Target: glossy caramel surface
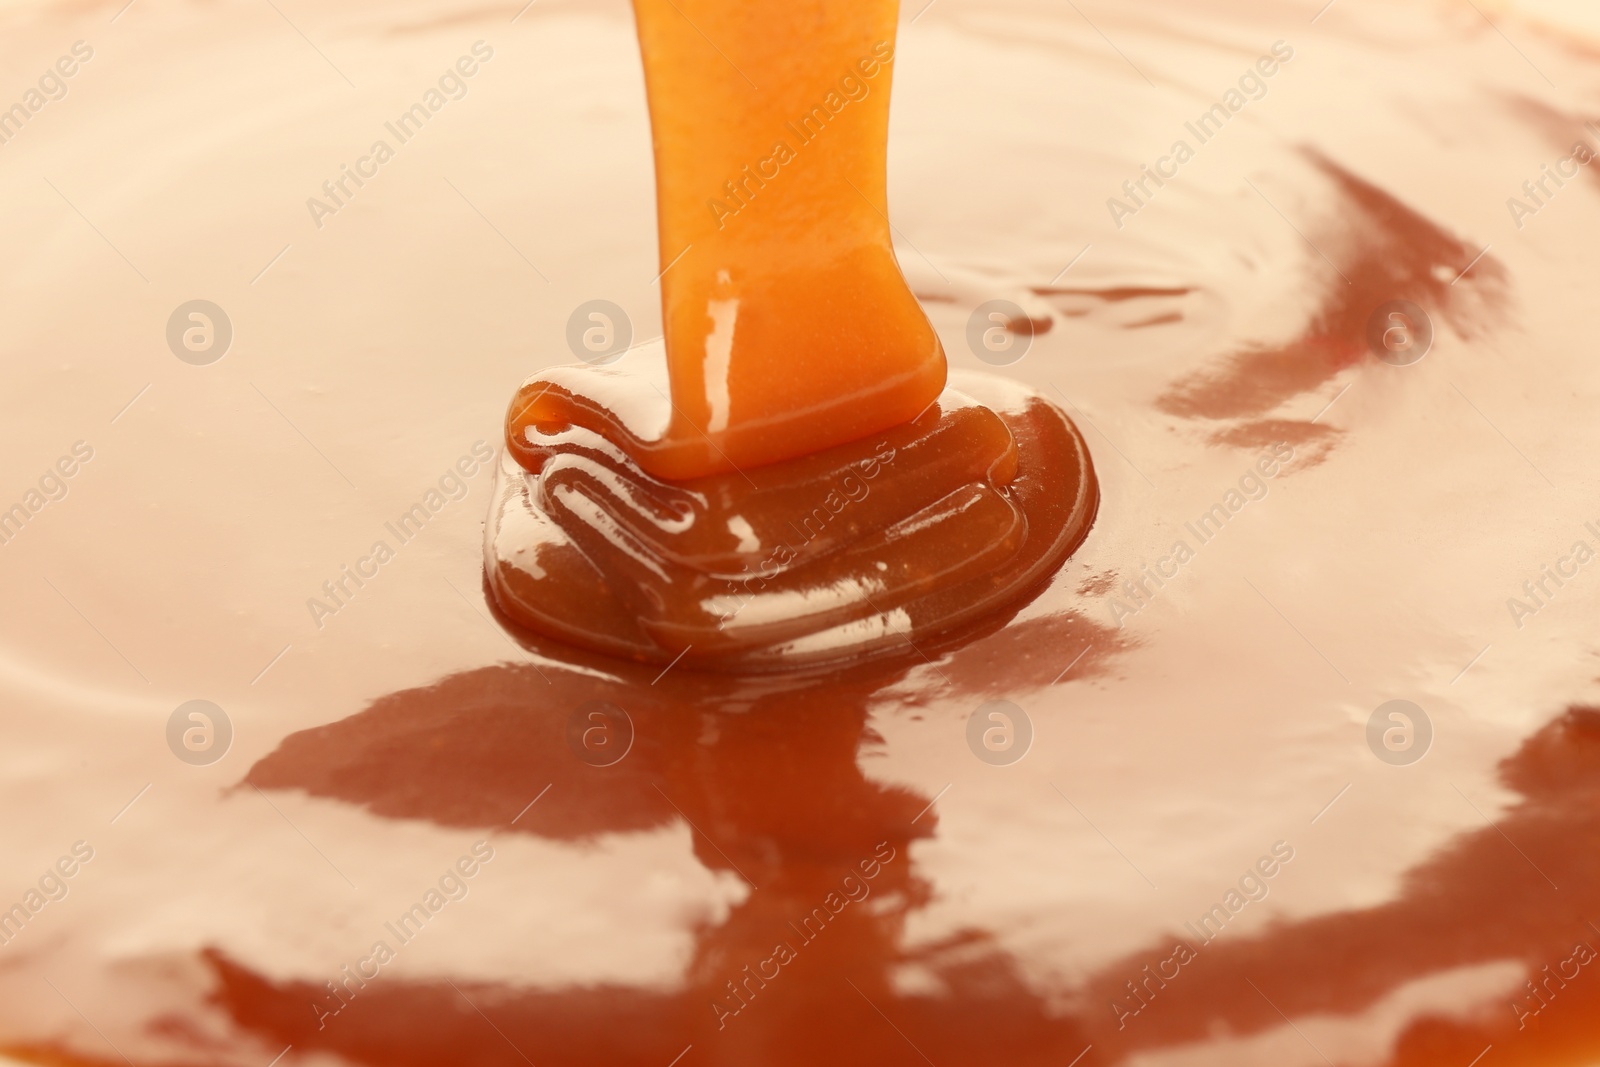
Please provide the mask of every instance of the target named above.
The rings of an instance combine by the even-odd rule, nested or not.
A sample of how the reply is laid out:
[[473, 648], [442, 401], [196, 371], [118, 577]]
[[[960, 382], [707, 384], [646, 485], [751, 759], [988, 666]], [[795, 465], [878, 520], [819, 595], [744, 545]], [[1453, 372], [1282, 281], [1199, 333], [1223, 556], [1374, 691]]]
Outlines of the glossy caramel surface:
[[[916, 418], [872, 436], [779, 463], [689, 481], [663, 482], [650, 477], [617, 443], [578, 425], [526, 426], [509, 436], [485, 533], [486, 580], [509, 624], [598, 651], [654, 662], [734, 671], [788, 670], [891, 653], [916, 656], [919, 644], [1027, 600], [1087, 536], [1099, 503], [1099, 489], [1082, 435], [1051, 401], [998, 376], [965, 372]], [[648, 376], [627, 371], [601, 376], [568, 368], [593, 397], [649, 394]], [[665, 398], [656, 403], [658, 420], [667, 419]]]
[[[1001, 373], [1058, 401], [1084, 432], [1105, 492], [1092, 535], [1027, 607], [923, 654], [800, 682], [639, 665], [504, 638], [481, 584], [497, 421], [532, 354], [553, 362], [572, 309], [600, 294], [627, 308], [639, 339], [659, 334], [650, 138], [631, 10], [625, 4], [471, 8], [433, 3], [209, 7], [144, 0], [130, 6], [0, 7], [7, 101], [83, 39], [96, 54], [0, 151], [7, 324], [0, 337], [0, 506], [49, 500], [0, 546], [1, 906], [22, 905], [64, 858], [73, 875], [0, 949], [0, 1045], [18, 1063], [233, 1067], [369, 1065], [1038, 1065], [1092, 1067], [1590, 1067], [1600, 1056], [1600, 985], [1579, 944], [1600, 949], [1595, 656], [1596, 548], [1593, 300], [1600, 191], [1588, 166], [1516, 220], [1506, 201], [1586, 140], [1599, 86], [1588, 39], [1505, 6], [1333, 4], [1197, 2], [1064, 5], [940, 0], [899, 32], [890, 177], [896, 247], [956, 369]], [[305, 202], [482, 38], [495, 57], [319, 229]], [[984, 365], [966, 342], [973, 309], [1003, 297], [1050, 324], [1011, 367]], [[176, 359], [162, 332], [174, 308], [202, 297], [228, 310], [233, 348], [209, 367]], [[1422, 361], [1394, 367], [1368, 347], [1372, 311], [1397, 298], [1424, 306], [1436, 336]], [[221, 760], [195, 767], [168, 747], [169, 718], [193, 698], [221, 705], [235, 733]], [[1368, 745], [1368, 720], [1395, 698], [1421, 706], [1434, 730], [1424, 759], [1395, 766]], [[968, 741], [973, 714], [998, 699], [1026, 712], [1034, 737], [1019, 762], [986, 763]], [[1205, 145], [1185, 130], [1282, 39], [1294, 53]], [[1183, 137], [1197, 152], [1118, 227], [1105, 203]], [[325, 984], [374, 961], [380, 939], [394, 956], [332, 1016]], [[727, 989], [746, 969], [772, 977], [743, 1004]], [[1221, 905], [1230, 918], [1209, 944], [1187, 930]], [[387, 930], [421, 905], [429, 918], [404, 944]], [[403, 540], [388, 530], [417, 506], [429, 517]]]
[[[531, 377], [513, 396], [507, 415], [503, 459], [485, 536], [485, 570], [497, 607], [512, 624], [599, 651], [657, 663], [728, 669], [785, 669], [901, 651], [1026, 597], [1086, 538], [1099, 500], [1087, 443], [1055, 403], [1004, 378], [973, 375], [948, 391], [942, 347], [896, 263], [887, 213], [869, 197], [883, 193], [897, 2], [775, 2], [643, 0], [635, 5], [651, 115], [661, 247], [664, 340]], [[767, 159], [716, 188], [713, 177], [779, 134]], [[1020, 313], [990, 327], [1005, 347], [1033, 323]], [[723, 46], [760, 67], [764, 90], [730, 59]]]
[[898, 4], [895, 0], [744, 0], [639, 0], [635, 9], [649, 97], [657, 190], [660, 279], [672, 411], [663, 433], [645, 440], [615, 432], [615, 420], [558, 392], [531, 394], [519, 419], [583, 424], [617, 441], [650, 475], [671, 481], [703, 476], [799, 457], [881, 431], [917, 417], [940, 393], [947, 373], [939, 339], [903, 278], [893, 248], [886, 196], [886, 147]]

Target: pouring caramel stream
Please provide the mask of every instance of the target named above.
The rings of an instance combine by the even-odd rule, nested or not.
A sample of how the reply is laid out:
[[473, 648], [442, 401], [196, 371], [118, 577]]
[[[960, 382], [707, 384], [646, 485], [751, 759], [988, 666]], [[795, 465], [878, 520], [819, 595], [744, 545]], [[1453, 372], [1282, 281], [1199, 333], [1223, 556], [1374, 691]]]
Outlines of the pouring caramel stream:
[[536, 376], [518, 390], [507, 417], [507, 454], [487, 546], [491, 587], [510, 618], [549, 634], [635, 658], [724, 666], [847, 657], [910, 641], [913, 631], [947, 628], [1012, 598], [1054, 568], [1085, 536], [1098, 496], [1084, 443], [1061, 413], [1036, 396], [974, 377], [964, 393], [947, 391], [944, 349], [896, 262], [886, 207], [886, 152], [897, 3], [638, 0], [635, 6], [653, 131], [665, 338], [636, 356], [665, 362], [665, 390], [647, 370], [564, 367]]
[[512, 420], [512, 437], [528, 424], [569, 421], [603, 433], [655, 478], [682, 480], [798, 457], [906, 422], [933, 403], [945, 384], [945, 358], [938, 338], [903, 278], [893, 250], [886, 208], [886, 147], [897, 3], [775, 2], [641, 0], [635, 5], [653, 130], [665, 342], [673, 411], [663, 435], [639, 439], [604, 410], [559, 393], [534, 394]]

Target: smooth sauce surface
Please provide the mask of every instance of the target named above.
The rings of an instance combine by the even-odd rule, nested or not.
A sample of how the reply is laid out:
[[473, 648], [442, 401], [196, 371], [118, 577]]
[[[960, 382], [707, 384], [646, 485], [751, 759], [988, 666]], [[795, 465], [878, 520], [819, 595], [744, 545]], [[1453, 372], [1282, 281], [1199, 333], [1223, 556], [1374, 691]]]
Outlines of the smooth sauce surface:
[[[974, 305], [1004, 295], [1052, 323], [1008, 374], [1069, 406], [1094, 450], [1108, 509], [1075, 558], [1026, 609], [917, 658], [796, 685], [615, 663], [537, 643], [513, 649], [488, 618], [477, 553], [492, 470], [471, 451], [531, 350], [597, 292], [614, 294], [650, 336], [649, 144], [628, 10], [539, 3], [526, 11], [283, 8], [357, 89], [269, 9], [215, 12], [142, 0], [126, 12], [41, 9], [6, 16], [5, 69], [41, 72], [81, 36], [97, 55], [1, 152], [7, 246], [33, 250], [2, 268], [14, 311], [4, 345], [1, 502], [20, 500], [81, 438], [94, 454], [1, 550], [0, 682], [8, 703], [0, 782], [8, 824], [0, 903], [19, 903], [80, 839], [95, 853], [0, 951], [0, 1036], [10, 1055], [38, 1063], [279, 1064], [960, 1064], [1315, 1065], [1589, 1067], [1600, 1055], [1600, 983], [1580, 944], [1599, 948], [1595, 618], [1600, 586], [1573, 543], [1592, 545], [1595, 371], [1589, 291], [1600, 205], [1592, 170], [1545, 191], [1519, 230], [1505, 201], [1572, 151], [1600, 89], [1585, 52], [1493, 11], [1507, 41], [1460, 5], [1297, 5], [1083, 7], [942, 0], [903, 33], [897, 52], [895, 197], [902, 257], [957, 367], [975, 367], [963, 334]], [[482, 36], [495, 58], [319, 230], [304, 202]], [[160, 333], [173, 307], [202, 295], [229, 309], [235, 348], [209, 368], [175, 361]], [[1436, 327], [1432, 351], [1407, 368], [1379, 362], [1365, 342], [1370, 311], [1391, 298], [1424, 304]], [[231, 715], [232, 749], [209, 767], [176, 760], [164, 733], [174, 707], [202, 696]], [[1367, 720], [1388, 699], [1416, 701], [1434, 726], [1426, 758], [1398, 767], [1368, 748]], [[969, 716], [997, 698], [1026, 711], [1034, 734], [1025, 759], [999, 767], [969, 748]], [[1184, 130], [1282, 38], [1295, 52], [1204, 145]], [[1105, 204], [1178, 138], [1198, 151], [1116, 227]], [[1220, 905], [1230, 918], [1207, 944], [1188, 931]], [[596, 700], [628, 711], [633, 740], [622, 742]], [[389, 532], [416, 505], [423, 529]]]

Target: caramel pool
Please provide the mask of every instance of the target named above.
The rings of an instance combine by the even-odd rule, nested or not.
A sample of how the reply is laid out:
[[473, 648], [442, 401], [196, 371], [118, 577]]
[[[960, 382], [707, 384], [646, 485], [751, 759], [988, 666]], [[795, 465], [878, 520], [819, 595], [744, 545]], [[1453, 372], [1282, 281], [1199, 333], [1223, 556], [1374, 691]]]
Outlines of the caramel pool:
[[528, 372], [583, 357], [586, 332], [623, 366], [662, 333], [649, 128], [632, 14], [624, 3], [115, 3], [0, 8], [0, 231], [6, 256], [0, 434], [0, 805], [0, 1048], [17, 1063], [175, 1065], [877, 1065], [1590, 1067], [1600, 1059], [1600, 676], [1591, 623], [1600, 601], [1592, 294], [1600, 211], [1594, 30], [1556, 4], [937, 1], [900, 12], [887, 189], [894, 250], [956, 370], [1004, 375], [1056, 402], [1084, 433], [1101, 489], [1096, 525], [1048, 585], [983, 625], [849, 668], [737, 678], [678, 663], [632, 665], [507, 628], [486, 593], [481, 555], [506, 399]]

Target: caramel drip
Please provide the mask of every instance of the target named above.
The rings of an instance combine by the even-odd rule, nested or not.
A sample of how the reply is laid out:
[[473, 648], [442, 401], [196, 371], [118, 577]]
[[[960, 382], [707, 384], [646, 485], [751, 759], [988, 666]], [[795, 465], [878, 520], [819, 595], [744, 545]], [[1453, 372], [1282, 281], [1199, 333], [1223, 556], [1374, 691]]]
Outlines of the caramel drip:
[[679, 480], [782, 461], [860, 438], [913, 419], [937, 398], [945, 382], [945, 359], [939, 339], [907, 286], [893, 251], [886, 204], [886, 144], [898, 4], [892, 0], [845, 4], [823, 0], [635, 0], [654, 140], [665, 339], [673, 412], [663, 435], [647, 440], [623, 433], [607, 415], [551, 392], [514, 411], [509, 429], [514, 440], [529, 424], [577, 424], [617, 441], [651, 476]]

